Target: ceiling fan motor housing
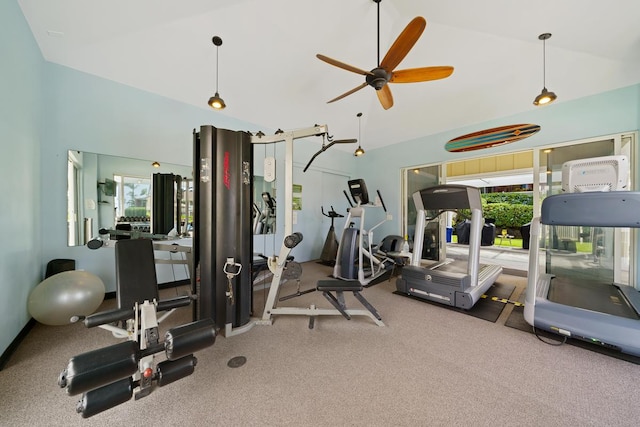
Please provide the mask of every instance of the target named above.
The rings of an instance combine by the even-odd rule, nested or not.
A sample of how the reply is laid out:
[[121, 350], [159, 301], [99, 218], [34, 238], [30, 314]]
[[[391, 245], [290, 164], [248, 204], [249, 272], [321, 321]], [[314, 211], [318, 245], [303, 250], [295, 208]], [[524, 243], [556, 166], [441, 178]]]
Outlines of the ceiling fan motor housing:
[[366, 75], [366, 83], [373, 87], [377, 90], [381, 90], [384, 86], [391, 78], [391, 74], [382, 68], [379, 67], [372, 70], [371, 69], [371, 73]]

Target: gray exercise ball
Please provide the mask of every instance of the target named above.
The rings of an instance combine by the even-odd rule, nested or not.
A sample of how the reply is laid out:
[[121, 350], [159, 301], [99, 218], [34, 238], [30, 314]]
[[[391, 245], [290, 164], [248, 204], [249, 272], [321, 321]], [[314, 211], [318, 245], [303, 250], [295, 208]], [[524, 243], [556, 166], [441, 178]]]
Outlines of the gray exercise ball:
[[48, 325], [68, 325], [72, 316], [84, 316], [94, 313], [104, 300], [105, 292], [105, 285], [99, 277], [86, 271], [78, 270], [60, 272], [41, 281], [31, 292], [28, 301], [28, 310], [32, 317], [41, 323]]

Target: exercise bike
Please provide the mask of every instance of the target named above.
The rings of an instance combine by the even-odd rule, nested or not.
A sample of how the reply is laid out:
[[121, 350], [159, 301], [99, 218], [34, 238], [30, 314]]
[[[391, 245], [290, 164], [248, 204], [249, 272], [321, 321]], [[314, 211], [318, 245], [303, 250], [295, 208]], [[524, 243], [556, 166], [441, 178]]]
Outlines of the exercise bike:
[[322, 251], [320, 259], [320, 263], [327, 265], [334, 266], [336, 258], [338, 251], [338, 242], [335, 231], [334, 222], [335, 218], [342, 218], [345, 216], [336, 212], [333, 206], [331, 206], [331, 210], [326, 214], [322, 206], [321, 211], [323, 215], [331, 219], [331, 225], [327, 234], [325, 242]]

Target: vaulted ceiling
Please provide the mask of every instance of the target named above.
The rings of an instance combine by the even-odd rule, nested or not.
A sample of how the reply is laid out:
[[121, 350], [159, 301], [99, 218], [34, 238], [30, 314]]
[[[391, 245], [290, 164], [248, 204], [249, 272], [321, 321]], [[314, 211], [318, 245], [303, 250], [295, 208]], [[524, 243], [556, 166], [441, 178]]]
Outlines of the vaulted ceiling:
[[382, 57], [410, 20], [419, 15], [427, 20], [427, 28], [397, 69], [445, 65], [453, 66], [455, 70], [449, 78], [421, 83], [390, 84], [395, 106], [384, 111], [372, 87], [367, 87], [332, 104], [327, 101], [363, 83], [365, 77], [330, 65], [315, 58], [318, 53], [367, 71], [377, 67], [377, 4], [371, 0], [109, 0], [18, 0], [45, 60], [206, 109], [216, 87], [216, 50], [211, 38], [216, 35], [224, 40], [218, 51], [218, 88], [228, 107], [218, 113], [256, 124], [255, 130], [295, 129], [325, 123], [335, 138], [357, 138], [361, 126], [361, 141], [366, 150], [539, 108], [531, 104], [543, 85], [543, 44], [537, 37], [544, 32], [553, 33], [546, 43], [546, 87], [557, 94], [559, 103], [640, 82], [640, 0], [548, 0], [526, 1], [500, 0], [383, 0], [380, 4], [380, 53]]

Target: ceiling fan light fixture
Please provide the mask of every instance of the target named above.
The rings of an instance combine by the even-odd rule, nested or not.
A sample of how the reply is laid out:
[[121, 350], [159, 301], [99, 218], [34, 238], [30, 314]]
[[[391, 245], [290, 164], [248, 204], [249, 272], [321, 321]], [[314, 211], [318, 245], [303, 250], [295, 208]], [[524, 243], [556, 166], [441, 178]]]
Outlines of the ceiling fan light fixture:
[[216, 46], [216, 91], [213, 97], [209, 98], [208, 104], [212, 109], [220, 110], [225, 109], [226, 105], [223, 99], [219, 96], [218, 87], [218, 54], [219, 46], [222, 45], [222, 39], [218, 36], [214, 36], [212, 39], [213, 44]]
[[550, 38], [553, 35], [550, 33], [544, 33], [540, 34], [538, 38], [543, 41], [543, 88], [540, 94], [534, 99], [533, 104], [537, 106], [541, 105], [545, 105], [550, 103], [554, 101], [557, 97], [555, 93], [547, 90], [546, 85], [546, 40]]

